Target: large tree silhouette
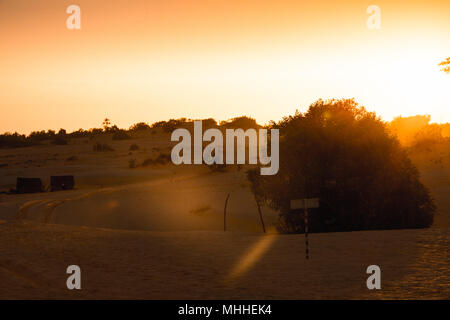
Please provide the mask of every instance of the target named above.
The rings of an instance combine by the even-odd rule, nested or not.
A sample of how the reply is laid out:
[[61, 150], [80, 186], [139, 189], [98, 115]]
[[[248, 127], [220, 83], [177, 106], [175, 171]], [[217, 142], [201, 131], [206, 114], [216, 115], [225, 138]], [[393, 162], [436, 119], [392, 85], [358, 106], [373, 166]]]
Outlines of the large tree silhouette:
[[280, 231], [285, 232], [303, 232], [302, 212], [293, 212], [290, 208], [290, 199], [320, 197], [320, 208], [312, 210], [310, 216], [310, 231], [338, 231], [426, 227], [432, 224], [435, 207], [427, 189], [420, 182], [418, 172], [395, 137], [389, 133], [385, 123], [373, 113], [367, 111], [353, 100], [337, 100], [325, 101], [319, 100], [310, 106], [308, 111], [290, 116], [277, 123], [273, 123], [271, 127], [280, 129], [280, 168], [278, 174], [273, 176], [263, 176], [249, 172], [248, 177], [256, 197], [280, 213]]

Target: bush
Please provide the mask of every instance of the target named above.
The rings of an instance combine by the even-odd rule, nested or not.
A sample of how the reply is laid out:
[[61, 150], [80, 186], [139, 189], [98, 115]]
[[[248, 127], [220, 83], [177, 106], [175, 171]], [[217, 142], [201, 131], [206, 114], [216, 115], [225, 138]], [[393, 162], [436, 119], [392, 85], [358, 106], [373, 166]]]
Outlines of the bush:
[[123, 130], [119, 130], [119, 131], [114, 132], [112, 139], [115, 140], [127, 140], [132, 138]]
[[93, 145], [93, 151], [98, 152], [114, 151], [114, 149], [107, 144], [105, 143], [100, 143], [98, 142]]
[[429, 115], [415, 115], [417, 116], [403, 117], [397, 117], [392, 120], [388, 125], [390, 129], [397, 137], [402, 145], [406, 146], [410, 146], [413, 142], [415, 135], [423, 128], [429, 125], [431, 118]]
[[148, 158], [144, 160], [142, 164], [143, 168], [144, 167], [155, 164], [155, 163], [154, 159], [150, 158]]
[[67, 132], [65, 129], [61, 128], [60, 129], [57, 134], [60, 136], [64, 136], [68, 133]]
[[130, 146], [129, 150], [132, 151], [139, 150], [139, 146], [137, 144], [134, 144], [130, 145]]
[[159, 154], [159, 156], [155, 159], [157, 160], [155, 160], [157, 164], [166, 164], [170, 162], [171, 162], [171, 156], [168, 154]]
[[428, 227], [432, 224], [435, 207], [428, 191], [419, 180], [419, 174], [396, 138], [388, 133], [385, 123], [352, 100], [326, 101], [319, 100], [311, 106], [305, 114], [297, 113], [293, 116], [286, 117], [272, 127], [280, 129], [280, 170], [276, 176], [261, 176], [258, 170], [251, 170], [247, 174], [254, 196], [280, 213], [280, 229], [284, 232], [302, 232], [304, 228], [302, 214], [291, 212], [290, 199], [318, 197], [320, 201], [320, 208], [311, 210], [310, 219], [310, 229], [315, 232]]
[[240, 128], [246, 130], [250, 128], [258, 129], [260, 127], [257, 123], [255, 119], [246, 116], [242, 116], [240, 117], [236, 117], [231, 119], [227, 121], [222, 121], [220, 122], [220, 126], [226, 128], [235, 128], [233, 129]]
[[422, 128], [415, 134], [414, 139], [412, 143], [412, 147], [418, 150], [427, 150], [429, 151], [431, 147], [437, 144], [442, 143], [446, 140], [442, 137], [442, 129], [439, 125], [435, 124], [430, 124]]
[[217, 122], [216, 120], [212, 118], [207, 118], [209, 119], [203, 119], [202, 122], [202, 127], [205, 129], [210, 128], [217, 127]]
[[32, 131], [28, 137], [29, 140], [36, 142], [41, 142], [45, 140], [53, 139], [56, 135], [55, 131], [51, 130], [48, 130], [47, 132], [44, 130], [40, 131]]
[[194, 209], [193, 209], [188, 212], [198, 216], [203, 216], [210, 211], [211, 211], [211, 207], [208, 205], [204, 205]]
[[135, 168], [137, 167], [136, 162], [136, 160], [135, 159], [131, 159], [127, 162], [129, 163], [129, 167], [130, 169]]
[[37, 142], [29, 140], [25, 135], [21, 135], [17, 133], [12, 134], [10, 133], [6, 133], [2, 135], [0, 135], [0, 148], [13, 148], [26, 147], [33, 146], [37, 144]]
[[171, 156], [168, 154], [159, 154], [157, 158], [153, 159], [149, 158], [143, 161], [142, 166], [146, 166], [160, 164], [166, 164], [170, 162], [171, 160]]
[[137, 123], [133, 125], [128, 129], [131, 131], [140, 131], [150, 129], [150, 126], [146, 123], [142, 122], [138, 122], [140, 123]]
[[78, 157], [74, 155], [69, 157], [65, 160], [68, 161], [74, 161], [78, 160]]
[[169, 133], [180, 127], [186, 126], [187, 122], [186, 118], [182, 118], [178, 119], [171, 119], [168, 121], [160, 121], [153, 124], [152, 127], [153, 129], [160, 128], [165, 132]]
[[66, 145], [68, 144], [67, 140], [59, 136], [55, 137], [51, 142], [52, 144], [57, 145]]

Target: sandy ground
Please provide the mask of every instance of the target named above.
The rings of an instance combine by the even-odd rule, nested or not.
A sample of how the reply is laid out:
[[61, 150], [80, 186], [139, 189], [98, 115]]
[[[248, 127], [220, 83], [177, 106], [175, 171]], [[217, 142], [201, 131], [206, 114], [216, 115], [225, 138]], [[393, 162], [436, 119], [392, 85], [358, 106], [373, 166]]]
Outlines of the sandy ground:
[[[151, 232], [125, 231], [22, 222], [0, 224], [0, 257], [0, 299], [27, 298], [41, 298], [174, 299], [333, 299], [423, 298], [427, 299], [450, 298], [450, 282], [448, 248], [450, 244], [447, 230], [440, 229], [360, 232], [317, 234], [311, 234], [311, 260], [306, 260], [304, 256], [304, 238], [300, 235], [269, 235], [246, 233], [200, 231], [184, 232]], [[378, 264], [382, 271], [382, 291], [369, 291], [366, 287], [366, 267], [372, 264]], [[78, 264], [82, 271], [82, 289], [77, 291], [66, 290], [66, 267], [72, 264]]]
[[[42, 222], [133, 230], [173, 231], [178, 230], [223, 230], [223, 222], [224, 203], [229, 192], [230, 196], [227, 207], [227, 231], [250, 231], [257, 232], [262, 230], [255, 201], [245, 181], [243, 172], [234, 172], [214, 174], [204, 170], [199, 172], [188, 174], [169, 174], [165, 177], [154, 178], [146, 182], [98, 188], [88, 188], [69, 191], [7, 196], [3, 196], [3, 200], [0, 204], [0, 216], [4, 219], [26, 219]], [[264, 221], [269, 228], [277, 219], [276, 213], [267, 208], [263, 208]]]
[[[449, 254], [450, 200], [450, 151], [441, 151], [437, 155], [411, 155], [421, 172], [423, 181], [430, 189], [438, 207], [435, 223], [431, 229], [310, 234], [311, 260], [304, 259], [304, 235], [280, 235], [273, 233], [277, 214], [263, 207], [264, 219], [270, 234], [262, 234], [256, 207], [243, 172], [231, 167], [226, 173], [212, 173], [203, 166], [177, 167], [171, 165], [129, 169], [128, 164], [131, 158], [139, 163], [162, 152], [169, 152], [166, 135], [152, 135], [131, 140], [109, 142], [116, 151], [105, 153], [92, 152], [92, 141], [79, 139], [66, 146], [46, 146], [0, 151], [0, 181], [0, 189], [13, 188], [16, 176], [39, 176], [46, 182], [51, 174], [75, 174], [77, 189], [71, 191], [18, 195], [0, 195], [0, 299], [52, 299], [57, 298], [120, 299], [369, 299], [435, 299], [450, 298]], [[80, 265], [82, 272], [82, 291], [71, 291], [66, 288], [66, 267], [72, 264]], [[366, 267], [373, 264], [380, 265], [382, 273], [382, 290], [371, 291], [366, 288]], [[227, 193], [231, 194], [227, 212], [227, 232], [223, 232], [223, 206]], [[141, 146], [138, 151], [128, 151], [132, 142]], [[77, 160], [66, 161], [76, 154]]]
[[[14, 153], [10, 150], [0, 150], [0, 162], [8, 165], [0, 169], [0, 188], [5, 190], [14, 187], [16, 176], [25, 176], [40, 177], [46, 185], [51, 174], [74, 174], [76, 182], [76, 190], [68, 191], [18, 195], [0, 195], [0, 219], [26, 218], [34, 221], [121, 229], [170, 231], [179, 230], [223, 230], [223, 214], [225, 198], [230, 194], [227, 210], [227, 229], [231, 231], [244, 231], [257, 232], [261, 230], [256, 203], [250, 191], [244, 170], [238, 170], [234, 166], [225, 173], [213, 173], [203, 165], [191, 166], [157, 165], [132, 169], [128, 168], [128, 161], [135, 158], [138, 165], [146, 159], [170, 153], [169, 137], [163, 133], [142, 138], [123, 141], [106, 141], [114, 148], [113, 152], [92, 152], [92, 142], [78, 139], [72, 145], [62, 146], [41, 146], [29, 148], [14, 149]], [[277, 221], [277, 214], [265, 207], [263, 211], [265, 222], [269, 225]], [[128, 147], [132, 144], [140, 145], [140, 150], [131, 152]], [[77, 160], [68, 162], [64, 159], [77, 155]]]

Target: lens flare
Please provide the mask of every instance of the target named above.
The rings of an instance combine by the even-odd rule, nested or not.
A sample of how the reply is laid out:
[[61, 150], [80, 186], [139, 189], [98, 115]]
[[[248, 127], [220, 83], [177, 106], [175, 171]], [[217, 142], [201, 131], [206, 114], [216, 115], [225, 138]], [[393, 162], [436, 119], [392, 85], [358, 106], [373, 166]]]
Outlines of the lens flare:
[[271, 247], [275, 240], [276, 235], [265, 235], [249, 248], [234, 267], [229, 275], [228, 279], [234, 280], [240, 277], [249, 271], [250, 268], [256, 264], [267, 251]]

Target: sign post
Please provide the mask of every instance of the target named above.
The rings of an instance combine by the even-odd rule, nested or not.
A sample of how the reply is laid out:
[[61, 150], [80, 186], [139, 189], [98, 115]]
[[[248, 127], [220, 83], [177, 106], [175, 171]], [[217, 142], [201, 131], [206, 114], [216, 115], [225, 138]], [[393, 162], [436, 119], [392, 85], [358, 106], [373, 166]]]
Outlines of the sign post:
[[306, 255], [306, 259], [309, 259], [309, 251], [308, 230], [308, 208], [318, 208], [319, 206], [319, 199], [317, 198], [307, 198], [303, 199], [297, 199], [291, 200], [290, 205], [291, 209], [303, 209], [304, 211], [304, 219], [305, 229], [304, 227], [305, 235], [305, 243]]

